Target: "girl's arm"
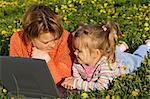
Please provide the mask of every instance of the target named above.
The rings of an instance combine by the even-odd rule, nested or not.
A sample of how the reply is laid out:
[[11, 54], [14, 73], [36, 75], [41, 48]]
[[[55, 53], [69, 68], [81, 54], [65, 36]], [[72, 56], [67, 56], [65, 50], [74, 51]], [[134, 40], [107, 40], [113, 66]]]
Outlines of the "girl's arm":
[[73, 67], [73, 71], [74, 81], [74, 89], [77, 89], [82, 90], [82, 89], [86, 91], [93, 90], [101, 90], [107, 88], [108, 88], [108, 86], [109, 82], [113, 80], [113, 76], [111, 75], [113, 75], [113, 71], [111, 70], [104, 70], [99, 73], [97, 77], [98, 77], [97, 81], [96, 82], [90, 81], [89, 82], [82, 79], [78, 71], [75, 67]]

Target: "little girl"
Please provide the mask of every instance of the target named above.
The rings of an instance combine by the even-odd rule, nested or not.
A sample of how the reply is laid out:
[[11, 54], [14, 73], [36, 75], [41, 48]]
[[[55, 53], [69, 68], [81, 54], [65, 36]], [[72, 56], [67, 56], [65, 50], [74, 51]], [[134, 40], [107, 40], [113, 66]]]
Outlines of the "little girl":
[[[116, 59], [115, 52], [116, 54], [116, 44], [115, 40], [116, 36], [116, 31], [118, 31], [118, 28], [114, 28], [116, 27], [114, 23], [110, 22], [109, 22], [105, 25], [87, 25], [82, 27], [75, 32], [73, 43], [74, 43], [75, 55], [76, 55], [77, 63], [74, 63], [73, 68], [73, 77], [66, 78], [64, 82], [61, 84], [66, 88], [71, 89], [75, 89], [82, 90], [82, 89], [86, 91], [93, 90], [98, 90], [107, 89], [109, 84], [114, 78], [119, 76], [122, 74], [127, 73], [129, 72], [123, 69], [123, 65], [121, 64], [120, 60]], [[149, 46], [150, 40], [149, 42], [148, 40], [147, 45], [142, 45], [146, 47], [142, 47], [142, 46], [137, 50], [144, 49], [150, 49], [150, 44]], [[143, 55], [140, 53], [143, 57], [146, 54], [143, 54]], [[118, 46], [119, 51], [122, 52], [121, 51]], [[137, 57], [140, 57], [138, 54]], [[134, 57], [134, 54], [130, 54], [133, 55]]]

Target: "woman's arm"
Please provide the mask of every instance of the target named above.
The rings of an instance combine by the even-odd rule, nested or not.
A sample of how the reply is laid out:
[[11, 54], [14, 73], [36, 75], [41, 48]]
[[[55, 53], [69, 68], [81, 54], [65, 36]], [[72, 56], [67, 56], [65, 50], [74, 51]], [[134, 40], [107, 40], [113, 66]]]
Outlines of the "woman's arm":
[[71, 42], [71, 40], [68, 32], [68, 35], [66, 32], [67, 36], [68, 39], [66, 40], [63, 39], [61, 42], [61, 44], [60, 44], [54, 57], [53, 56], [49, 62], [48, 61], [48, 66], [50, 70], [50, 73], [51, 71], [53, 77], [55, 81], [55, 83], [57, 83], [61, 81], [63, 79], [67, 77], [71, 76], [71, 72], [72, 60], [72, 52], [74, 51], [70, 51], [72, 50], [68, 47], [71, 46], [69, 42]]
[[11, 37], [10, 42], [10, 47], [9, 54], [10, 56], [14, 56], [23, 57], [30, 58], [31, 53], [31, 49], [32, 45], [31, 44], [25, 45], [25, 44], [22, 39], [22, 36], [21, 36], [23, 33], [23, 31], [17, 31], [19, 32], [15, 32]]

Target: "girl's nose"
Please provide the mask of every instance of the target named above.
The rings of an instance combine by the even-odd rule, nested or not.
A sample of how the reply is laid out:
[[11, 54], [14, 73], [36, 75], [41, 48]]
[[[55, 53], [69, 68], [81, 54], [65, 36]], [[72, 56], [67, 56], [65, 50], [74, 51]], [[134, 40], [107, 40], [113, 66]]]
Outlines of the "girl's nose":
[[74, 53], [77, 57], [78, 54], [77, 51], [74, 51]]

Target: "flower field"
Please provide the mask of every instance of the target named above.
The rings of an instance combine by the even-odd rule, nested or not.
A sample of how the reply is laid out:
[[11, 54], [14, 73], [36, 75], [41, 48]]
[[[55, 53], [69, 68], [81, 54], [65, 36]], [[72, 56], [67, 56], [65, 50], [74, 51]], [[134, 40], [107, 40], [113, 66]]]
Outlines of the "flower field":
[[[133, 52], [139, 45], [144, 44], [145, 39], [150, 39], [150, 1], [148, 0], [0, 0], [0, 55], [4, 56], [5, 55], [9, 55], [9, 41], [12, 34], [20, 29], [21, 29], [22, 19], [23, 14], [28, 6], [29, 6], [34, 3], [44, 3], [51, 6], [53, 10], [54, 10], [62, 17], [64, 24], [64, 28], [71, 32], [75, 29], [78, 22], [82, 22], [86, 24], [92, 23], [96, 23], [99, 24], [104, 23], [107, 19], [112, 18], [115, 22], [119, 23], [121, 31], [123, 32], [123, 36], [122, 38], [118, 38], [118, 42], [123, 41], [125, 41], [129, 46], [129, 52]], [[82, 91], [74, 95], [73, 96], [71, 92], [68, 92], [68, 99], [72, 98], [73, 97], [78, 99], [79, 98], [83, 98], [83, 99], [87, 98], [92, 99], [90, 98], [119, 99], [137, 99], [143, 97], [144, 97], [148, 98], [149, 94], [150, 88], [149, 80], [150, 82], [150, 54], [148, 58], [149, 59], [146, 59], [139, 69], [130, 74], [124, 75], [114, 81], [114, 84], [107, 90], [106, 90], [99, 92], [84, 92]], [[0, 99], [2, 98], [6, 98], [7, 94], [7, 90], [5, 90], [2, 86], [0, 89]]]

